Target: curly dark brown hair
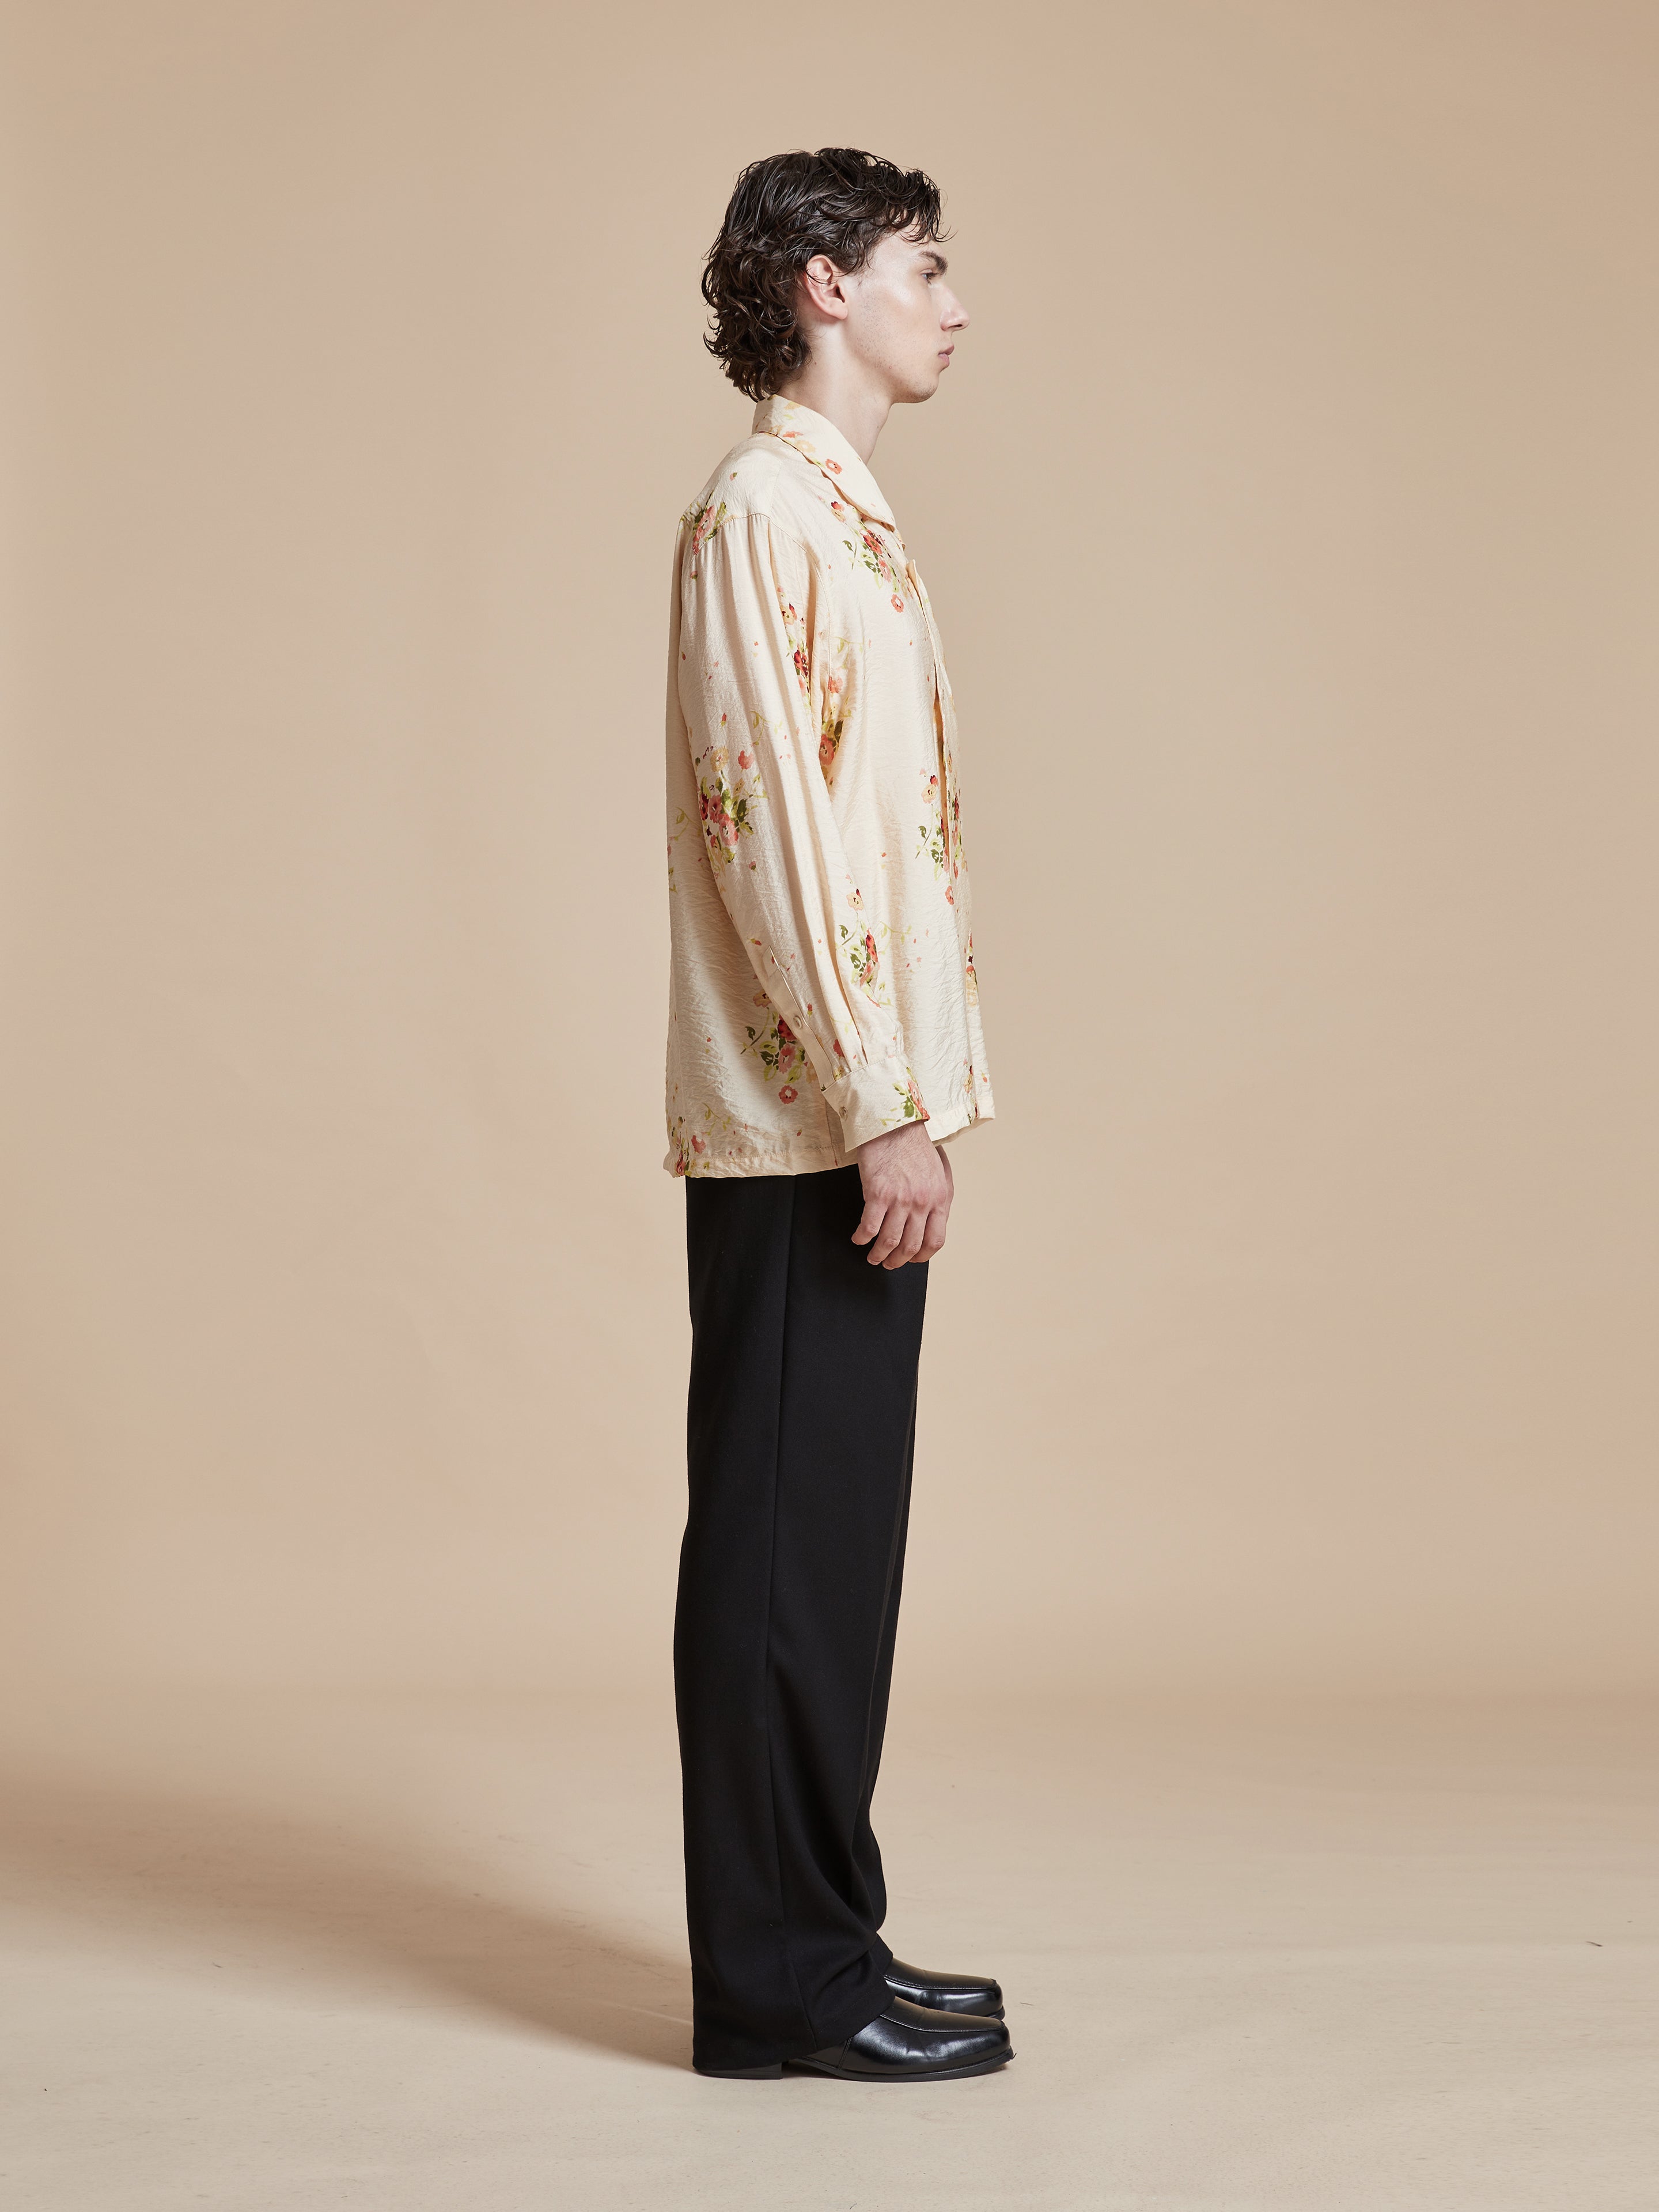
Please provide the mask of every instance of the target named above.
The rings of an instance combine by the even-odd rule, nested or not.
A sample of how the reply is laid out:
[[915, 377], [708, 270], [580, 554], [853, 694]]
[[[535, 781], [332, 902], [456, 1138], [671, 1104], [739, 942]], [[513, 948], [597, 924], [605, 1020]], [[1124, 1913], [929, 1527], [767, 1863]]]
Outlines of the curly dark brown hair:
[[796, 323], [796, 287], [808, 260], [820, 252], [849, 274], [862, 268], [881, 238], [900, 232], [929, 241], [942, 239], [940, 190], [922, 170], [908, 171], [857, 149], [828, 148], [766, 157], [748, 165], [739, 176], [718, 234], [707, 254], [700, 289], [713, 313], [706, 344], [732, 382], [752, 399], [763, 400], [805, 363], [809, 349]]

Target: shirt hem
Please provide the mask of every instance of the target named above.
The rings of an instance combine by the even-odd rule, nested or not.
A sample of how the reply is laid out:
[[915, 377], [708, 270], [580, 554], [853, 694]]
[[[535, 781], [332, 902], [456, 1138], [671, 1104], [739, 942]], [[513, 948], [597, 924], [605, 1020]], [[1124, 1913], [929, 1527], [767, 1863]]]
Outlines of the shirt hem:
[[[697, 1162], [681, 1170], [675, 1153], [670, 1150], [662, 1163], [666, 1172], [675, 1181], [695, 1179], [726, 1179], [796, 1175], [826, 1171], [855, 1163], [856, 1155], [831, 1144], [814, 1146], [795, 1146], [781, 1152], [749, 1151]], [[962, 1102], [954, 1107], [930, 1114], [923, 1126], [935, 1144], [995, 1116], [992, 1107]]]

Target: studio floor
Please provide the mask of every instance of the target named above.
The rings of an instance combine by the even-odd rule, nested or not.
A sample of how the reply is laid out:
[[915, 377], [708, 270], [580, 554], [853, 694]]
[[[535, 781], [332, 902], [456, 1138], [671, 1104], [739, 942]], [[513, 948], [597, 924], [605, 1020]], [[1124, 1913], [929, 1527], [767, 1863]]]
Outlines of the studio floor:
[[1131, 2212], [1652, 2212], [1659, 2199], [1658, 1708], [1637, 1703], [1006, 1704], [941, 1710], [896, 1704], [877, 1812], [894, 1898], [887, 1934], [906, 1958], [1002, 1976], [1019, 2056], [1002, 2075], [931, 2087], [709, 2082], [690, 2074], [672, 1714], [663, 1698], [577, 1711], [548, 1697], [123, 1694], [39, 1692], [4, 1718], [4, 2195], [26, 2212], [457, 2212], [966, 2205]]

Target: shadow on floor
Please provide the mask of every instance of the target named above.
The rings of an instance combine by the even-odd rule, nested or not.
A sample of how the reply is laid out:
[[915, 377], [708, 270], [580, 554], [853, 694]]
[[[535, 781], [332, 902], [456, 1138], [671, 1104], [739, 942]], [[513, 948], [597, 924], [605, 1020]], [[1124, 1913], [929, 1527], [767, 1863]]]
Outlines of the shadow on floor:
[[643, 1948], [575, 1909], [532, 1909], [423, 1871], [361, 1827], [289, 1817], [209, 1795], [163, 1795], [21, 1771], [0, 1777], [0, 1850], [12, 1896], [31, 1898], [58, 1917], [110, 1928], [213, 1961], [309, 1982], [322, 1977], [380, 1992], [420, 1990], [575, 2041], [656, 2064], [686, 2066], [690, 2044], [689, 1973], [683, 1961]]

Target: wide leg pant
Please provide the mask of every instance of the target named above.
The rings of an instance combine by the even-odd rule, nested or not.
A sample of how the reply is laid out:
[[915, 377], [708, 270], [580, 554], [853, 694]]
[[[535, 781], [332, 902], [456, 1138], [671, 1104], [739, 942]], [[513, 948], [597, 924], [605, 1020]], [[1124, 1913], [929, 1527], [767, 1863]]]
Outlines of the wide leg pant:
[[859, 1171], [852, 1166], [790, 1176], [687, 1180], [686, 1198], [693, 1351], [687, 1422], [689, 1508], [681, 1559], [673, 1655], [682, 1773], [687, 1916], [693, 1977], [694, 2063], [716, 2068], [757, 2065], [842, 2042], [884, 2008], [890, 1952], [879, 1936], [887, 1896], [869, 1812], [884, 1732], [908, 1513], [927, 1265], [877, 1268], [850, 1239], [863, 1209]]

